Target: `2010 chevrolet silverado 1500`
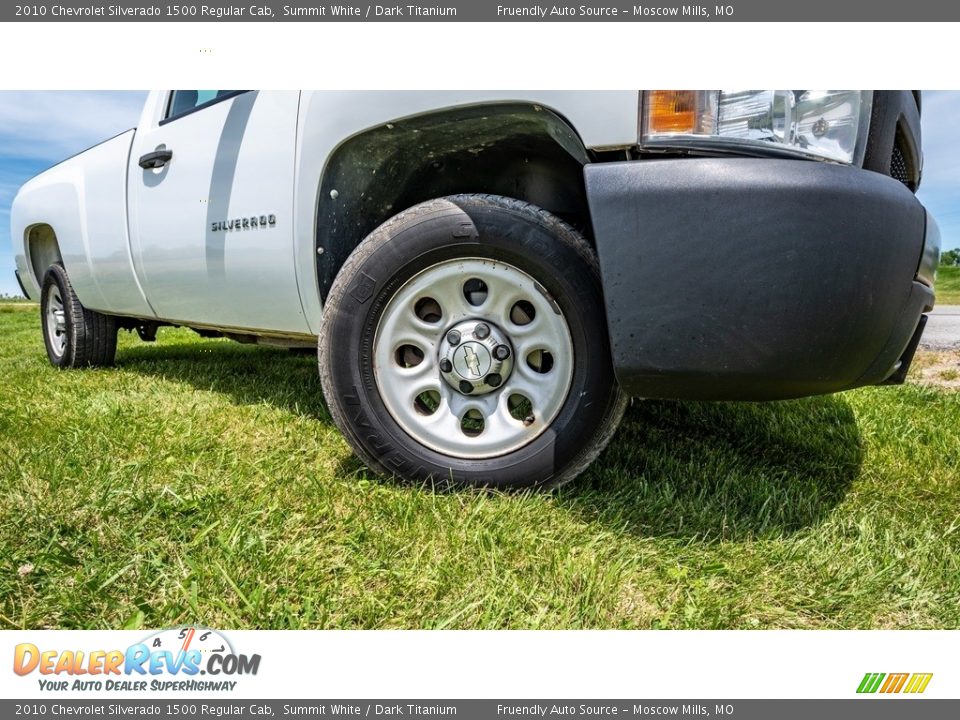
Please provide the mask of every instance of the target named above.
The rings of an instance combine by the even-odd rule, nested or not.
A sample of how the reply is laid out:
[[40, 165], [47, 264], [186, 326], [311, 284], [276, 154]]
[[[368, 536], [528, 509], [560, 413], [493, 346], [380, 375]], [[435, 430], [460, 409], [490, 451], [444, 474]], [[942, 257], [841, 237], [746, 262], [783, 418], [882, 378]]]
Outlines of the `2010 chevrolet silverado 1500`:
[[283, 92], [179, 90], [150, 93], [138, 127], [68, 159], [23, 185], [11, 208], [17, 272], [26, 295], [41, 302], [41, 323], [49, 360], [60, 368], [113, 363], [118, 329], [134, 330], [150, 341], [160, 325], [176, 325], [241, 340], [297, 346], [318, 344], [322, 386], [331, 414], [358, 454], [376, 471], [415, 482], [503, 487], [552, 487], [572, 479], [596, 457], [618, 425], [627, 397], [774, 400], [903, 381], [932, 302], [939, 241], [936, 225], [914, 195], [921, 178], [920, 95], [911, 91]]

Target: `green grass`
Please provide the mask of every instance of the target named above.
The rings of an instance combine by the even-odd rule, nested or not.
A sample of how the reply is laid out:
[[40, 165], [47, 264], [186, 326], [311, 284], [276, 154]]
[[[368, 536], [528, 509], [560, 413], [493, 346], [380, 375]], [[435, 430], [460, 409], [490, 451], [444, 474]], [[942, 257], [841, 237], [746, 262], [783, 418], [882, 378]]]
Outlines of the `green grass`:
[[936, 290], [936, 300], [937, 304], [948, 305], [956, 305], [960, 304], [960, 266], [940, 266], [937, 271]]
[[865, 389], [831, 397], [775, 404], [634, 402], [611, 446], [577, 484], [555, 495], [439, 494], [399, 486], [371, 475], [356, 460], [329, 420], [311, 357], [199, 338], [188, 331], [162, 330], [157, 345], [142, 344], [123, 332], [116, 369], [59, 373], [47, 365], [35, 307], [0, 309], [0, 625], [11, 628], [69, 628], [158, 627], [193, 622], [224, 628], [652, 628], [960, 628], [960, 394], [915, 386]]

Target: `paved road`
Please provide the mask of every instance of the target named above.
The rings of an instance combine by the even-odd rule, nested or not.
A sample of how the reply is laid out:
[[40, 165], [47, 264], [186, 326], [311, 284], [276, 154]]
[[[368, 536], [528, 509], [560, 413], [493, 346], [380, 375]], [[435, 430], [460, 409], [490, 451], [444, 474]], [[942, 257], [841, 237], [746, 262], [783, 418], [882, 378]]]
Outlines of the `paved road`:
[[930, 315], [925, 329], [921, 339], [921, 347], [936, 349], [960, 349], [960, 305], [937, 305]]

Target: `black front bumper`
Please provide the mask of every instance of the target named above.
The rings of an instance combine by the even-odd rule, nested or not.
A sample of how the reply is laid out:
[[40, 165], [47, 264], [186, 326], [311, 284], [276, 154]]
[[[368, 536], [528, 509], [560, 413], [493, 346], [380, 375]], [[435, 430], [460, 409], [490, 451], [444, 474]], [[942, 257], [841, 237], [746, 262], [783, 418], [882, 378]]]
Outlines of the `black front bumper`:
[[812, 161], [732, 158], [707, 158], [639, 161], [588, 165], [584, 173], [604, 287], [610, 340], [617, 375], [626, 392], [643, 397], [715, 399], [774, 399], [828, 393], [896, 378], [909, 358], [922, 313], [933, 306], [933, 290], [918, 278], [930, 278], [936, 230], [923, 207], [903, 184], [878, 173]]
[[15, 269], [15, 276], [19, 287], [22, 294], [25, 298], [29, 298], [29, 294], [27, 292], [22, 281], [19, 271]]

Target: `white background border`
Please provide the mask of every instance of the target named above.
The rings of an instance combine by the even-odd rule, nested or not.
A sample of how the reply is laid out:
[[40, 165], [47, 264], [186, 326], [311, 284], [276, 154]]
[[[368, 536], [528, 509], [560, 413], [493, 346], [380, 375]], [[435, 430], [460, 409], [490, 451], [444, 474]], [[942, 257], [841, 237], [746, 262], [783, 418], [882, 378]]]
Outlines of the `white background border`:
[[[943, 89], [958, 88], [955, 24], [596, 23], [392, 24], [117, 23], [16, 24], [2, 25], [2, 89], [144, 89], [177, 85], [290, 89], [436, 89], [479, 88], [610, 89], [656, 87], [810, 86]], [[956, 632], [707, 631], [617, 632], [259, 632], [228, 632], [238, 651], [263, 655], [262, 672], [231, 697], [528, 697], [715, 698], [852, 697], [864, 672], [934, 672], [924, 697], [960, 697], [956, 652], [960, 639]], [[145, 636], [147, 632], [7, 631], [0, 634], [0, 667], [9, 667], [15, 643], [26, 641], [51, 649], [121, 649]], [[1, 694], [7, 697], [40, 697], [35, 675], [20, 679], [4, 670]]]
[[260, 89], [514, 89], [529, 87], [549, 89], [708, 88], [758, 86], [953, 89], [960, 87], [957, 76], [957, 24], [945, 23], [462, 23], [60, 23], [1, 24], [0, 67], [4, 67], [0, 89], [153, 89], [175, 85], [248, 87]]
[[[931, 672], [935, 674], [923, 696], [885, 696], [881, 699], [960, 698], [956, 651], [958, 636], [954, 631], [332, 631], [225, 631], [237, 653], [262, 655], [258, 675], [241, 679], [234, 693], [191, 693], [194, 698], [304, 698], [571, 699], [578, 698], [660, 699], [852, 698], [865, 672]], [[1, 693], [5, 697], [89, 698], [130, 696], [86, 693], [44, 694], [38, 690], [39, 672], [18, 678], [11, 672], [15, 644], [28, 641], [42, 650], [124, 650], [152, 633], [143, 631], [9, 631], [0, 634], [0, 667], [5, 667]], [[197, 680], [230, 679], [196, 675]], [[159, 679], [190, 679], [165, 675]]]

